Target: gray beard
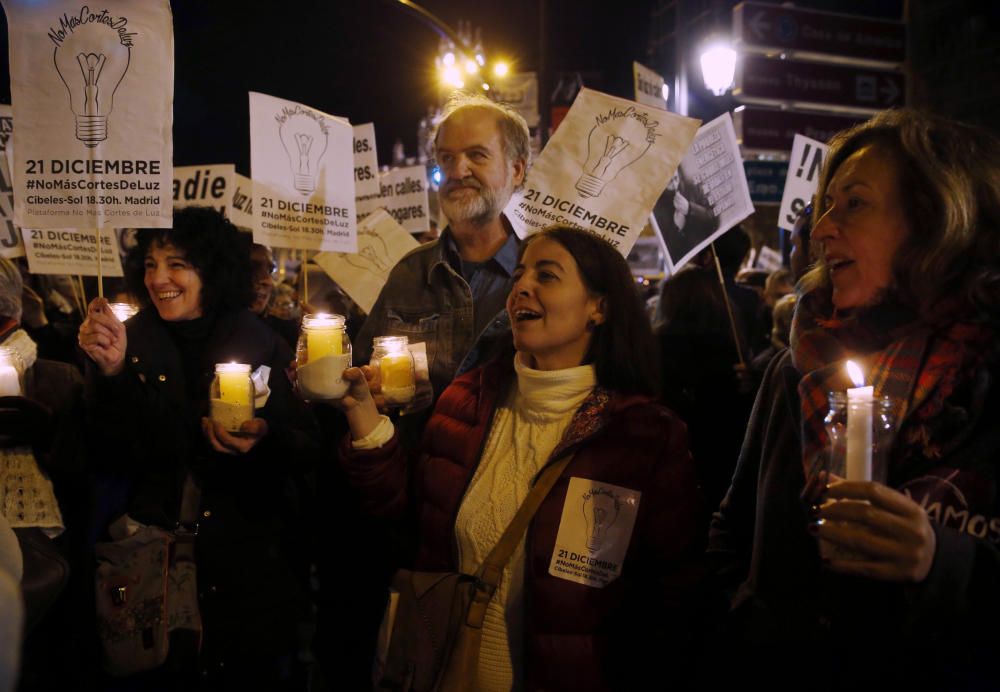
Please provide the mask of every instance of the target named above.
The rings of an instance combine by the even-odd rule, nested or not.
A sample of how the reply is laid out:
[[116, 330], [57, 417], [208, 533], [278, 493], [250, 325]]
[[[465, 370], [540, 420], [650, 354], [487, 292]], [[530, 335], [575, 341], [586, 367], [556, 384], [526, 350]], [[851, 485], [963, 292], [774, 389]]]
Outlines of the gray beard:
[[504, 187], [499, 190], [495, 190], [485, 186], [479, 188], [475, 197], [466, 201], [452, 202], [443, 195], [440, 199], [440, 207], [450, 222], [469, 223], [479, 226], [484, 225], [499, 217], [504, 208], [509, 201], [513, 193], [512, 175], [508, 175]]

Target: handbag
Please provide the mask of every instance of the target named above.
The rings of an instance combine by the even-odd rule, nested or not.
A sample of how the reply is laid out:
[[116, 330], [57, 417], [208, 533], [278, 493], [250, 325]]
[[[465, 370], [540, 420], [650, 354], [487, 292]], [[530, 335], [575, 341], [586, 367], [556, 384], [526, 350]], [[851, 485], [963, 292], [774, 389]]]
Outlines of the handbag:
[[95, 587], [98, 634], [102, 650], [103, 666], [112, 676], [123, 676], [160, 667], [183, 668], [192, 664], [201, 647], [202, 624], [198, 604], [194, 542], [197, 532], [196, 517], [200, 500], [200, 489], [189, 474], [185, 482], [177, 527], [172, 532], [153, 526], [144, 526], [131, 533], [127, 530], [128, 516], [120, 517], [109, 529], [114, 541], [96, 544], [97, 568]]
[[504, 532], [475, 575], [452, 572], [424, 572], [399, 569], [391, 582], [390, 595], [379, 636], [379, 645], [373, 675], [374, 689], [398, 692], [456, 692], [469, 689], [476, 676], [483, 627], [488, 605], [500, 582], [504, 568], [526, 531], [533, 516], [572, 458], [572, 454], [566, 454], [545, 468]]

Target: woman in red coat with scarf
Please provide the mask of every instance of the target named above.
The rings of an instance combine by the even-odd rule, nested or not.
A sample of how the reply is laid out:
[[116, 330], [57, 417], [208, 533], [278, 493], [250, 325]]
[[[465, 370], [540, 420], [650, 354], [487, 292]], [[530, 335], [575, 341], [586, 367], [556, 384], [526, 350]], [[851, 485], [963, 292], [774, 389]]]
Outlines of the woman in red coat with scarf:
[[682, 422], [654, 401], [657, 357], [653, 339], [626, 262], [610, 245], [591, 233], [553, 226], [523, 243], [507, 305], [516, 353], [460, 377], [444, 392], [427, 427], [420, 456], [407, 459], [388, 419], [378, 415], [362, 369], [345, 372], [352, 388], [343, 403], [352, 431], [342, 448], [342, 462], [370, 512], [386, 518], [416, 512], [420, 537], [416, 569], [475, 573], [519, 507], [540, 470], [568, 449], [576, 453], [536, 514], [488, 607], [476, 679], [467, 681], [471, 690], [562, 689], [588, 690], [627, 689], [662, 676], [666, 664], [674, 681], [683, 674], [691, 591], [697, 582], [699, 492]]

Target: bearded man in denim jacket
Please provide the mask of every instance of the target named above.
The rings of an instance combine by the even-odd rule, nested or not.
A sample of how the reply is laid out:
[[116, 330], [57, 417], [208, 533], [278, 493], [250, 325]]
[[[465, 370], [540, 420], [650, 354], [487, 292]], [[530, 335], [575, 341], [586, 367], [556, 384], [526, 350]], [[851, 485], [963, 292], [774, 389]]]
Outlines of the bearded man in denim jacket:
[[514, 191], [522, 186], [530, 159], [529, 130], [523, 118], [512, 109], [479, 96], [460, 96], [449, 102], [434, 139], [436, 158], [444, 178], [438, 194], [441, 208], [449, 222], [439, 238], [408, 253], [393, 269], [355, 343], [356, 361], [364, 364], [370, 357], [373, 337], [391, 335], [407, 336], [410, 343], [425, 342], [431, 383], [436, 398], [456, 375], [482, 362], [497, 341], [507, 337], [510, 329], [504, 307], [517, 257], [518, 239], [503, 212]]

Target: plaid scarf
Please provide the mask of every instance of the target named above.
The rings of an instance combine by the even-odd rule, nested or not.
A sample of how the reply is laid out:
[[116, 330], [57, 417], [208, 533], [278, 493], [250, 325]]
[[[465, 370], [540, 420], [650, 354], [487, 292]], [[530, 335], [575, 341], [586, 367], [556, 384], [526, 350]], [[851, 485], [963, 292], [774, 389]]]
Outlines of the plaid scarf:
[[802, 415], [802, 460], [808, 477], [815, 455], [830, 443], [823, 422], [829, 409], [828, 394], [854, 386], [846, 373], [846, 360], [853, 359], [866, 374], [866, 383], [873, 386], [876, 399], [887, 395], [893, 402], [898, 429], [892, 458], [900, 463], [912, 457], [941, 458], [946, 426], [937, 424], [946, 401], [986, 358], [993, 345], [994, 331], [985, 325], [960, 321], [936, 329], [920, 322], [915, 313], [895, 305], [880, 305], [847, 318], [838, 317], [831, 304], [814, 291], [801, 297], [795, 310], [791, 338], [792, 363], [802, 375], [798, 386]]

